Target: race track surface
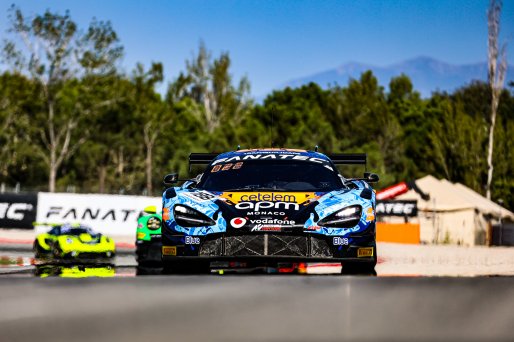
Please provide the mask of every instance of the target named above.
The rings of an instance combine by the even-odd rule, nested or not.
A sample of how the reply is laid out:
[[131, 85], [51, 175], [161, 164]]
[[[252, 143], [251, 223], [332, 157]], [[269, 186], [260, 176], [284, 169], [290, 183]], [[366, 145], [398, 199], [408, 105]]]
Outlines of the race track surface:
[[0, 277], [0, 329], [2, 341], [198, 341], [485, 341], [512, 340], [514, 316], [514, 277], [471, 278], [357, 277], [353, 276], [207, 275], [203, 276], [152, 276], [132, 278], [82, 279]]

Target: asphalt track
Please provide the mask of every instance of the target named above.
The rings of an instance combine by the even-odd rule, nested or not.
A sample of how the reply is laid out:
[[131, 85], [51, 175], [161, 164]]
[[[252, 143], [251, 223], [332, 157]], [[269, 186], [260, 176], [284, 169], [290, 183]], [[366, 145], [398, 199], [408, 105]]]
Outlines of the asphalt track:
[[[146, 339], [153, 341], [416, 341], [489, 341], [514, 340], [514, 277], [473, 277], [469, 278], [417, 277], [379, 277], [328, 275], [233, 275], [173, 276], [158, 275], [138, 277], [133, 253], [122, 253], [116, 257], [116, 278], [67, 279], [52, 277], [41, 279], [33, 276], [35, 266], [0, 268], [0, 341], [139, 341]], [[9, 251], [13, 258], [31, 256], [29, 251]]]
[[208, 275], [204, 276], [154, 276], [123, 278], [98, 278], [76, 279], [19, 277], [0, 276], [0, 341], [143, 341], [383, 341], [484, 341], [513, 340], [514, 304], [514, 278], [504, 277], [482, 278], [422, 278], [331, 276], [266, 275]]

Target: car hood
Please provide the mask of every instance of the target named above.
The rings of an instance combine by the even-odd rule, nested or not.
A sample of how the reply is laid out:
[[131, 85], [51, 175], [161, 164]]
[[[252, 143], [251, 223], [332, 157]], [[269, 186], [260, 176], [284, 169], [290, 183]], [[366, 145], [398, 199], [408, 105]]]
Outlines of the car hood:
[[[327, 234], [341, 234], [350, 232], [346, 229], [323, 228], [316, 225], [319, 220], [349, 205], [360, 204], [366, 210], [371, 207], [371, 202], [360, 197], [360, 190], [344, 189], [328, 192], [213, 192], [196, 190], [177, 191], [177, 196], [172, 199], [165, 200], [165, 218], [172, 228], [193, 235], [228, 232], [239, 233], [265, 231], [298, 232], [310, 231]], [[168, 218], [173, 215], [173, 208], [174, 204], [183, 204], [199, 211], [214, 220], [216, 224], [212, 226], [188, 228], [178, 227], [174, 221]], [[364, 214], [362, 224], [349, 230], [356, 231], [365, 228], [369, 222]]]

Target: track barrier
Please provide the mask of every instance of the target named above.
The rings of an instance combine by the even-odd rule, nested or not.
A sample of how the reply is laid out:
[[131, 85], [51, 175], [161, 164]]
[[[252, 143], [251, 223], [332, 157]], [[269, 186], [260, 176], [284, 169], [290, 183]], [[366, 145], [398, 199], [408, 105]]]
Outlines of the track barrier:
[[406, 244], [420, 244], [420, 224], [406, 223], [398, 224], [377, 222], [376, 231], [376, 236], [377, 242], [405, 243]]

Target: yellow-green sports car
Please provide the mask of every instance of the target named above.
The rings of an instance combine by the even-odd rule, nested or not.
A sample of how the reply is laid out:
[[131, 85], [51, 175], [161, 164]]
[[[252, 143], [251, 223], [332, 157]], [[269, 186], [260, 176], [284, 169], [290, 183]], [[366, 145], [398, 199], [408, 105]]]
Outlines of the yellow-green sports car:
[[49, 232], [37, 235], [33, 247], [36, 258], [73, 259], [86, 259], [113, 258], [115, 255], [115, 244], [112, 239], [97, 232], [86, 226], [78, 224], [64, 224], [60, 225], [55, 225]]

